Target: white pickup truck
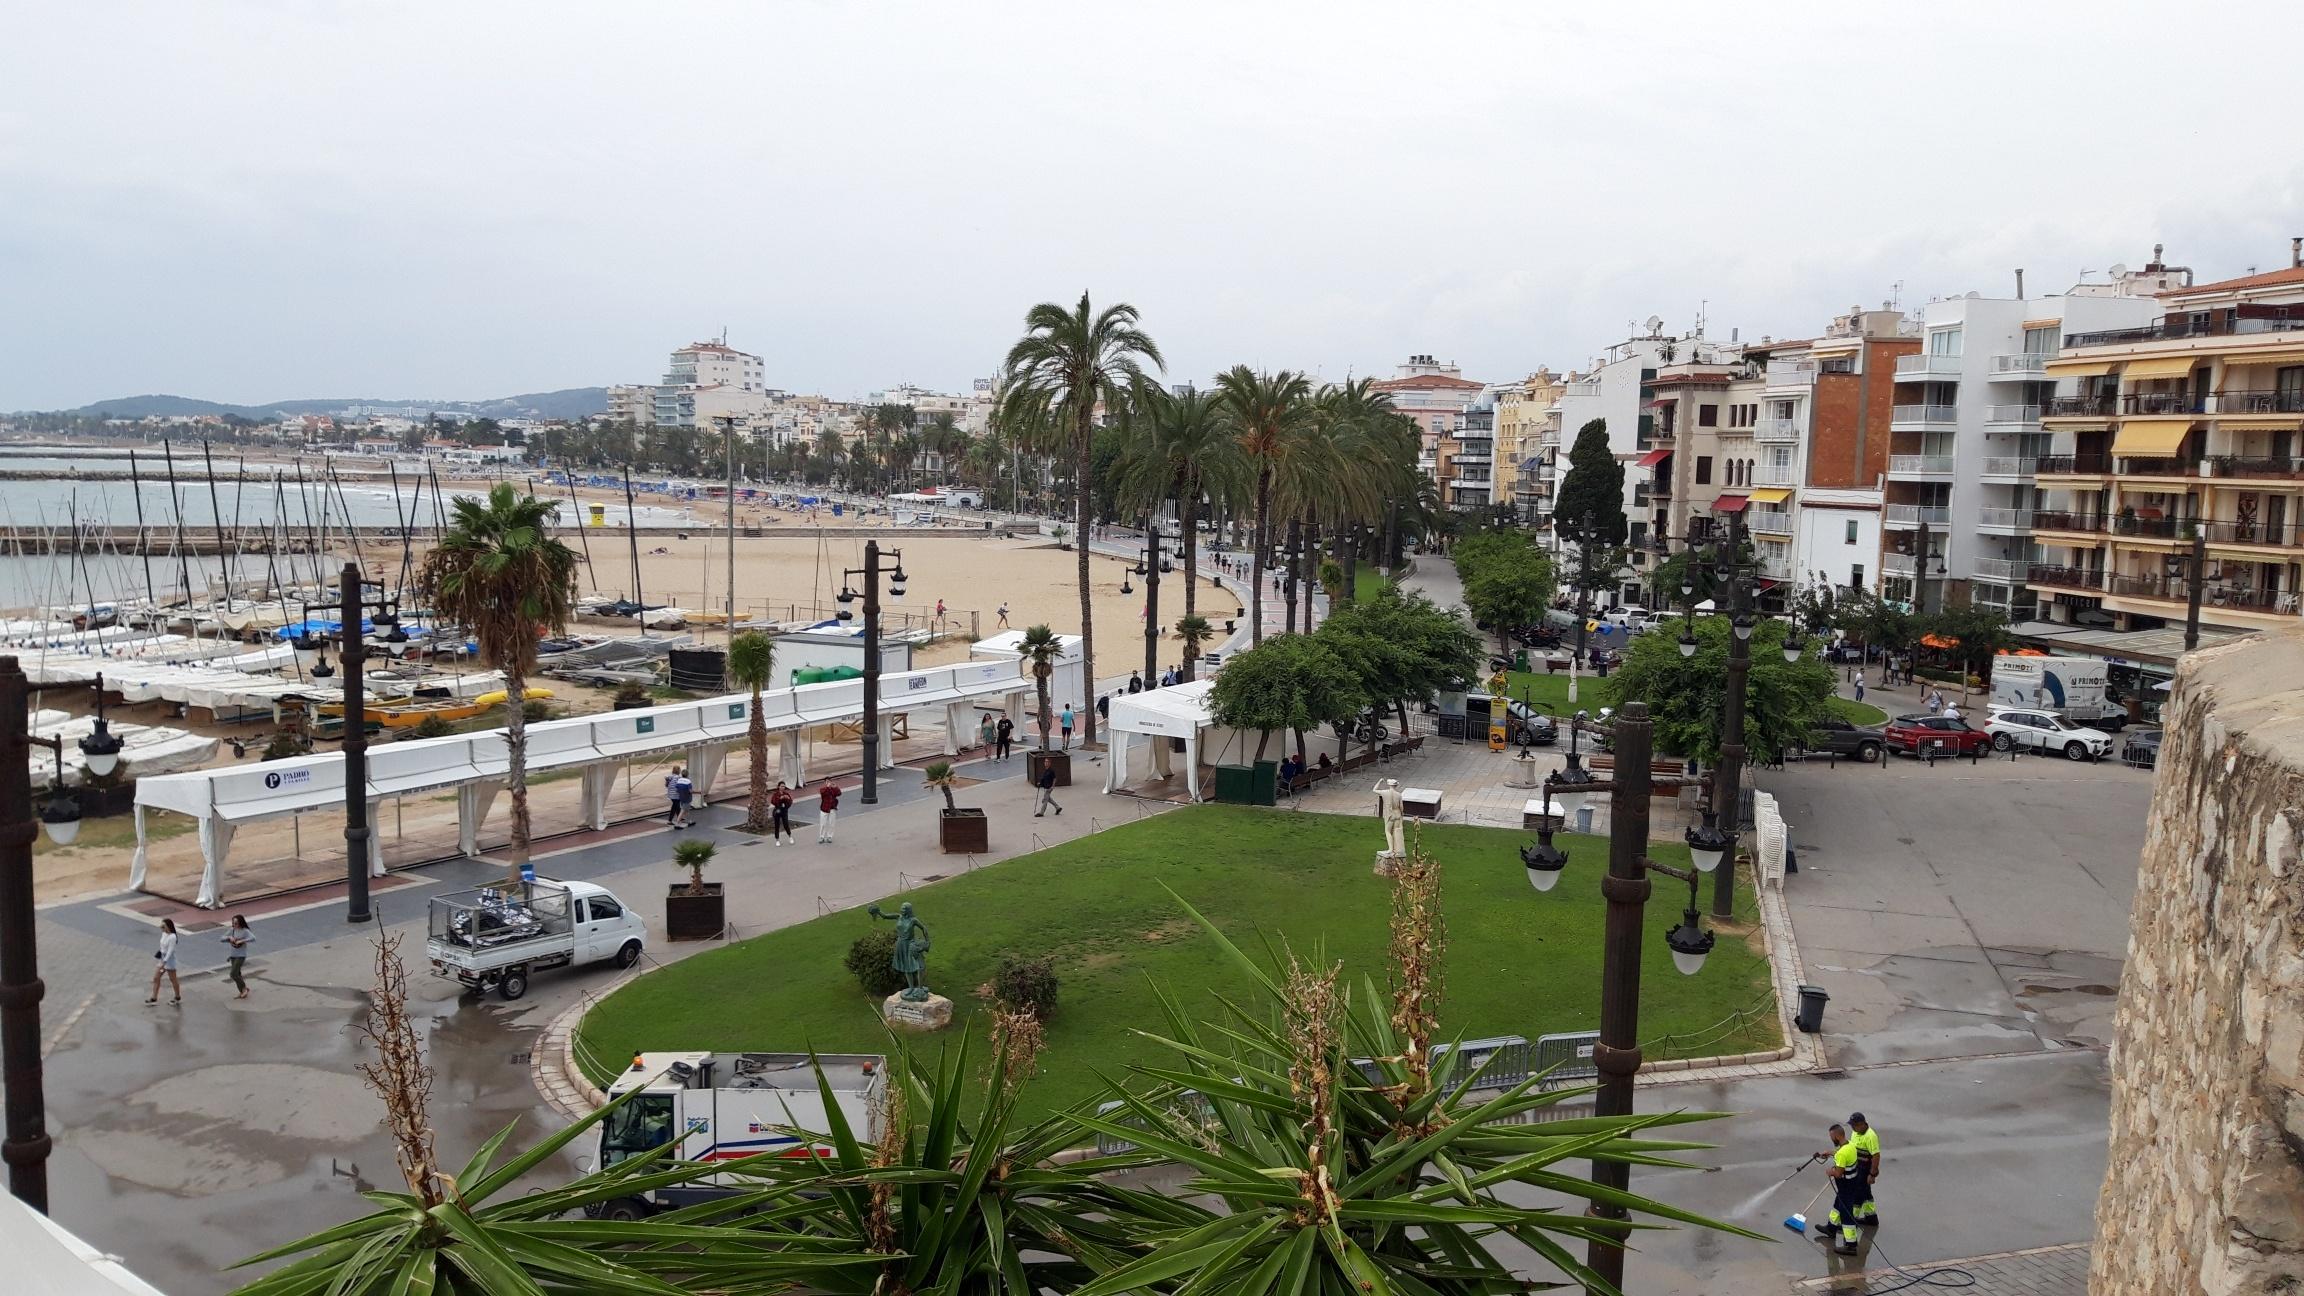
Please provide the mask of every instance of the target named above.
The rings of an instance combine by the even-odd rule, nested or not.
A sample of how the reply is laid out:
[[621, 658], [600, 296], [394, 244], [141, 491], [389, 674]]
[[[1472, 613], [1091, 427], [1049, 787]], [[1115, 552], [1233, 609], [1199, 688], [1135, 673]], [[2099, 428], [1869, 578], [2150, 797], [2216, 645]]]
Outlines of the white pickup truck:
[[533, 972], [601, 961], [629, 969], [644, 951], [644, 925], [641, 916], [602, 886], [539, 877], [510, 887], [494, 886], [436, 896], [430, 900], [427, 956], [436, 975], [455, 978], [477, 994], [495, 990], [507, 1001], [523, 998]]

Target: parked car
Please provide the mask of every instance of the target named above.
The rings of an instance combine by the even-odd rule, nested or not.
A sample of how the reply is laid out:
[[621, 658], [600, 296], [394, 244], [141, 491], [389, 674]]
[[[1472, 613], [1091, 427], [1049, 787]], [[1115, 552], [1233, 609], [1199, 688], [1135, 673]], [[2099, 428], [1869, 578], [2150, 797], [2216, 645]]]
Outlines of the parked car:
[[1557, 726], [1552, 716], [1532, 708], [1522, 701], [1507, 699], [1506, 708], [1509, 718], [1509, 737], [1514, 744], [1545, 746], [1553, 745], [1557, 740]]
[[1942, 755], [1966, 755], [1989, 748], [1991, 741], [1990, 735], [1968, 726], [1965, 720], [1921, 713], [1898, 716], [1881, 730], [1886, 751], [1915, 755], [1931, 749]]
[[2079, 725], [2051, 711], [2000, 709], [1992, 712], [1984, 725], [1994, 749], [2002, 752], [2022, 748], [2043, 753], [2061, 753], [2073, 761], [2097, 759], [2109, 754], [2112, 748], [2112, 737], [2102, 731]]
[[1793, 758], [1827, 754], [1869, 763], [1879, 759], [1885, 747], [1883, 732], [1879, 727], [1859, 726], [1838, 717], [1827, 717], [1813, 726], [1807, 743], [1802, 747], [1786, 753], [1786, 757]]
[[2162, 741], [2163, 730], [2149, 729], [2128, 734], [2120, 752], [2120, 759], [2124, 763], [2137, 768], [2155, 769]]
[[1642, 633], [1656, 623], [1656, 616], [1646, 608], [1636, 605], [1621, 605], [1604, 613], [1603, 619], [1630, 634]]

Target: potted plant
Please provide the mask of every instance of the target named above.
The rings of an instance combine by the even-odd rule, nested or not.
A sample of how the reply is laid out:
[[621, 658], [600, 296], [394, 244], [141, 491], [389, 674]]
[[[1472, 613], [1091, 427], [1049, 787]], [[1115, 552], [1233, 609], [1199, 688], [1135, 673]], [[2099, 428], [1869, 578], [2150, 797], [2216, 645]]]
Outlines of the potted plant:
[[723, 884], [704, 882], [703, 872], [717, 854], [717, 846], [709, 840], [690, 838], [677, 843], [673, 855], [674, 866], [688, 870], [689, 878], [685, 884], [674, 884], [668, 891], [666, 909], [666, 933], [669, 940], [708, 940], [718, 937], [726, 928]]
[[1027, 752], [1025, 771], [1033, 786], [1037, 786], [1043, 767], [1055, 767], [1057, 786], [1070, 786], [1068, 751], [1050, 749], [1052, 718], [1050, 683], [1061, 648], [1061, 641], [1046, 624], [1028, 627], [1018, 647], [1019, 654], [1028, 662], [1035, 681], [1040, 744], [1038, 749]]
[[938, 841], [943, 853], [988, 853], [988, 817], [982, 808], [958, 808], [954, 802], [953, 789], [956, 777], [953, 764], [947, 760], [928, 764], [924, 770], [924, 785], [942, 791], [945, 805], [940, 812]]

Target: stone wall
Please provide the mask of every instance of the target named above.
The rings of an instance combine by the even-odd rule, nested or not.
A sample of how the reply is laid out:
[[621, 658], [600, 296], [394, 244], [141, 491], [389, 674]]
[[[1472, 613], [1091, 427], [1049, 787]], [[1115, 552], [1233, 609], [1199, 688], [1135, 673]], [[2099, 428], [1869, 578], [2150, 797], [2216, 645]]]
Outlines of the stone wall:
[[2197, 652], [2186, 658], [2171, 701], [2136, 899], [2111, 1056], [2113, 1080], [2109, 1168], [2097, 1208], [2091, 1287], [2095, 1296], [2293, 1296], [2304, 1292], [2304, 864], [2304, 634], [2286, 632]]

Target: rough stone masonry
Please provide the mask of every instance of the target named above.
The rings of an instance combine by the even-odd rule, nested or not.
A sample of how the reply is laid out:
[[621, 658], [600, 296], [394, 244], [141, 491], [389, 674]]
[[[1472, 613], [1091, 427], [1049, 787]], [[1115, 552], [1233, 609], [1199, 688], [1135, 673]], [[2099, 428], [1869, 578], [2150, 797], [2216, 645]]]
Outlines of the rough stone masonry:
[[2304, 1292], [2304, 863], [2304, 632], [2256, 637], [2186, 656], [2169, 705], [2115, 1026], [2109, 1167], [2097, 1208], [2090, 1290], [2098, 1296], [2289, 1296]]

